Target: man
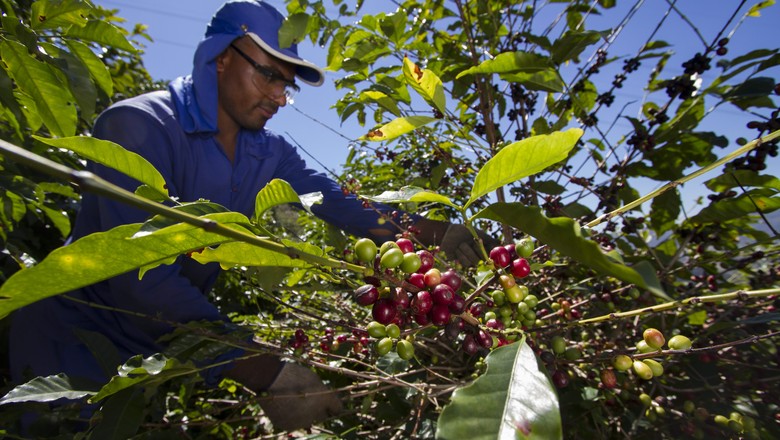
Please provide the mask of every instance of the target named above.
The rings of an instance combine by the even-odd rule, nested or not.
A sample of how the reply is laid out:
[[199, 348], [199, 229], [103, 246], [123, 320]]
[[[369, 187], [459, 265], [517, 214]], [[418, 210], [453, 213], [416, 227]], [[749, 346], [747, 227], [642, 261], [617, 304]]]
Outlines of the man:
[[[309, 169], [296, 151], [285, 139], [265, 129], [266, 124], [297, 90], [296, 78], [315, 87], [323, 83], [323, 71], [298, 56], [296, 47], [280, 48], [277, 35], [284, 16], [263, 1], [241, 0], [226, 3], [216, 13], [196, 51], [192, 75], [175, 79], [165, 91], [154, 92], [116, 103], [98, 118], [92, 135], [115, 142], [149, 160], [164, 175], [170, 195], [184, 201], [206, 199], [247, 215], [253, 212], [256, 193], [275, 177], [288, 181], [299, 194], [321, 191], [325, 201], [312, 209], [316, 216], [353, 234], [370, 237], [380, 242], [394, 237], [390, 225], [379, 225], [376, 211], [364, 208], [353, 196], [345, 196], [335, 182]], [[93, 307], [61, 297], [49, 298], [20, 310], [14, 315], [11, 332], [11, 367], [14, 380], [60, 373], [104, 383], [114, 372], [102, 367], [85, 341], [92, 335], [101, 335], [113, 345], [121, 362], [136, 354], [150, 355], [164, 350], [157, 339], [171, 330], [170, 322], [183, 323], [199, 320], [220, 321], [225, 319], [206, 297], [220, 270], [216, 265], [203, 266], [183, 256], [175, 263], [148, 271], [140, 281], [135, 271], [73, 292], [69, 296], [106, 307]], [[231, 377], [257, 391], [268, 391], [276, 397], [262, 405], [276, 427], [287, 430], [307, 426], [339, 411], [341, 401], [323, 385], [314, 371], [266, 354], [234, 362], [224, 369], [212, 369], [204, 375], [211, 384], [221, 376]], [[145, 221], [148, 214], [114, 201], [84, 193], [81, 210], [74, 226], [73, 239], [120, 225]], [[416, 218], [423, 242], [440, 244], [446, 252], [473, 264], [478, 259], [465, 228]], [[139, 183], [120, 173], [92, 163], [89, 170], [132, 191]]]

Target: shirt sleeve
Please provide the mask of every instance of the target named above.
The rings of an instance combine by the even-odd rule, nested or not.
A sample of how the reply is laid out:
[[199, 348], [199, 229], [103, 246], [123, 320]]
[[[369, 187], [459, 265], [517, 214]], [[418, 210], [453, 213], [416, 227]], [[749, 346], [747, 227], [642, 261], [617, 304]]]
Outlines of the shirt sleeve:
[[[383, 214], [387, 215], [394, 211], [403, 212], [386, 204], [374, 203], [367, 207], [353, 194], [344, 194], [340, 185], [323, 174], [308, 168], [305, 162], [300, 156], [295, 148], [281, 140], [287, 150], [284, 155], [277, 170], [277, 177], [288, 182], [299, 195], [314, 192], [321, 192], [323, 196], [323, 203], [312, 206], [312, 212], [318, 217], [338, 228], [356, 236], [371, 238], [378, 243], [394, 238], [394, 234], [399, 232], [398, 228], [390, 222], [384, 222], [380, 219]], [[413, 219], [418, 220], [419, 216], [412, 215]]]

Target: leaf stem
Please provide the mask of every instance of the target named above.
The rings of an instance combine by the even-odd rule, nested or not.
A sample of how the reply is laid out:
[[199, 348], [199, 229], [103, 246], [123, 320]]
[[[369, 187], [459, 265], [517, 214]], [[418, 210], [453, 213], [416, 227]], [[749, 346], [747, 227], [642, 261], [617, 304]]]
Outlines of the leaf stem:
[[586, 224], [585, 227], [592, 228], [616, 216], [633, 209], [671, 189], [675, 188], [720, 166], [754, 149], [763, 143], [768, 142], [780, 137], [780, 130], [777, 130], [767, 135], [756, 139], [750, 142], [738, 149], [715, 162], [677, 180], [671, 181], [660, 188], [634, 201], [615, 210], [605, 214]]

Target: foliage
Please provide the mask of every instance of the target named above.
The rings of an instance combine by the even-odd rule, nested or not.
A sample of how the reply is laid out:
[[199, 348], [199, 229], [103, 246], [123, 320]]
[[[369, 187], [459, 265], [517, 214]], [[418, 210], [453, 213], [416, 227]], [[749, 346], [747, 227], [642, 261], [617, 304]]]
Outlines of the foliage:
[[[777, 437], [778, 397], [767, 392], [777, 375], [776, 308], [780, 262], [776, 226], [780, 185], [765, 163], [778, 152], [777, 50], [757, 47], [749, 53], [728, 55], [728, 35], [744, 31], [745, 21], [730, 20], [678, 69], [671, 64], [675, 42], [652, 37], [632, 53], [610, 53], [629, 17], [607, 29], [589, 30], [589, 21], [616, 8], [615, 2], [554, 2], [541, 8], [536, 2], [404, 1], [394, 13], [360, 14], [341, 1], [290, 0], [283, 38], [328, 45], [328, 68], [344, 73], [336, 85], [345, 93], [335, 106], [343, 120], [354, 118], [369, 128], [355, 143], [340, 178], [346, 190], [436, 219], [463, 222], [470, 230], [482, 229], [509, 245], [531, 237], [531, 275], [510, 277], [525, 289], [519, 301], [509, 299], [513, 284], [500, 277], [514, 271], [496, 266], [485, 249], [482, 265], [466, 269], [437, 252], [437, 266], [459, 271], [465, 307], [440, 326], [401, 320], [402, 335], [391, 339], [389, 354], [379, 355], [380, 339], [366, 333], [372, 311], [354, 302], [351, 292], [367, 282], [416, 292], [398, 271], [374, 273], [374, 266], [356, 261], [350, 243], [303, 212], [293, 225], [282, 204], [309, 201], [277, 180], [261, 193], [252, 218], [201, 201], [168, 208], [132, 194], [119, 193], [103, 182], [81, 181], [82, 187], [147, 207], [156, 215], [143, 225], [129, 225], [87, 237], [52, 253], [44, 245], [25, 253], [41, 263], [8, 279], [0, 288], [3, 315], [26, 303], [135, 268], [148, 269], [183, 254], [229, 268], [213, 298], [242, 331], [208, 323], [184, 323], [168, 337], [169, 349], [148, 359], [119, 360], [119, 374], [98, 390], [77, 385], [61, 375], [38, 379], [9, 391], [0, 403], [10, 417], [49, 398], [85, 396], [98, 407], [89, 437], [170, 436], [245, 438], [271, 435], [255, 397], [227, 379], [214, 389], [204, 387], [197, 373], [227, 347], [240, 345], [246, 330], [262, 338], [266, 350], [316, 367], [324, 379], [343, 392], [348, 411], [314, 429], [322, 436], [385, 438], [546, 437], [586, 438]], [[99, 142], [78, 148], [79, 138], [45, 139], [75, 133], [77, 107], [85, 123], [92, 115], [74, 88], [84, 82], [107, 96], [108, 83], [93, 60], [71, 76], [58, 73], [66, 52], [78, 57], [85, 42], [129, 49], [116, 40], [93, 39], [102, 25], [88, 24], [106, 12], [77, 1], [36, 3], [32, 12], [49, 18], [34, 27], [28, 17], [1, 38], [5, 73], [18, 92], [3, 98], [4, 138], [77, 168], [74, 152], [105, 162], [139, 176], [159, 201], [162, 186], [137, 158]], [[69, 187], [38, 183], [39, 178], [4, 158], [0, 175], [9, 182], [27, 182], [34, 199], [7, 186], [2, 231], [17, 230], [31, 204], [43, 213], [45, 191], [75, 197]], [[647, 91], [636, 117], [615, 113], [619, 89], [634, 81]], [[747, 127], [703, 128], [712, 112], [723, 105], [749, 112]], [[692, 349], [648, 348], [642, 332], [649, 328], [692, 339]], [[708, 194], [696, 213], [687, 201], [683, 185], [707, 171]], [[44, 91], [55, 80], [72, 86], [54, 98], [27, 91], [18, 71], [23, 67]], [[83, 264], [122, 244], [123, 262], [98, 272]], [[655, 63], [647, 82], [635, 77], [643, 63]], [[55, 31], [64, 43], [56, 48], [39, 40]], [[78, 409], [64, 405], [47, 414], [66, 417]], [[629, 122], [625, 133], [610, 133], [616, 120]], [[612, 360], [623, 353], [633, 360], [627, 369]], [[48, 216], [64, 237], [68, 233], [59, 216]], [[736, 12], [755, 17], [767, 3]], [[66, 111], [51, 98], [78, 103]], [[647, 181], [665, 185], [660, 191], [647, 192]], [[717, 74], [700, 83], [716, 59]], [[33, 285], [46, 287], [34, 296], [26, 293]], [[22, 257], [8, 240], [7, 254]], [[100, 347], [100, 335], [91, 335], [91, 346]], [[736, 152], [719, 161], [723, 147]], [[74, 284], [45, 282], [59, 276]], [[337, 6], [339, 17], [330, 16], [328, 5]], [[32, 133], [39, 133], [42, 143], [31, 143]], [[465, 347], [480, 337], [484, 346]], [[695, 17], [683, 17], [695, 28]]]

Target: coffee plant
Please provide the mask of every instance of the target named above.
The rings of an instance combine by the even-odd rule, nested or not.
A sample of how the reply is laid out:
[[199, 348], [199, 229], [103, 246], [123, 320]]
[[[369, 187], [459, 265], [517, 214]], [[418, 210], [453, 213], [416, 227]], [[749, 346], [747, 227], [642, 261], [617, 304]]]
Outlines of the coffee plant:
[[[777, 331], [780, 266], [777, 225], [780, 182], [771, 167], [780, 134], [776, 47], [735, 54], [728, 46], [770, 3], [728, 3], [734, 13], [714, 35], [705, 34], [673, 2], [658, 6], [681, 18], [702, 41], [694, 54], [674, 53], [676, 35], [660, 26], [631, 53], [614, 52], [622, 30], [633, 23], [629, 12], [607, 28], [589, 29], [591, 21], [622, 6], [608, 0], [556, 2], [438, 0], [397, 2], [397, 11], [367, 15], [341, 1], [289, 0], [283, 41], [310, 41], [327, 48], [329, 69], [342, 73], [336, 85], [344, 94], [333, 106], [344, 121], [354, 119], [367, 128], [352, 144], [339, 183], [369, 206], [378, 202], [399, 207], [381, 219], [398, 227], [398, 236], [381, 243], [335, 231], [306, 212], [318, 197], [296, 194], [286, 182], [276, 179], [258, 194], [254, 213], [236, 213], [204, 200], [170, 200], [162, 176], [145, 161], [110, 143], [85, 136], [96, 108], [83, 88], [101, 90], [99, 104], [137, 92], [113, 68], [138, 56], [133, 45], [110, 24], [111, 14], [82, 1], [5, 2], [0, 42], [2, 94], [3, 283], [0, 287], [0, 317], [41, 299], [66, 292], [129, 271], [145, 272], [182, 256], [227, 269], [211, 295], [231, 323], [175, 323], [163, 353], [120, 360], [116, 377], [94, 389], [61, 374], [5, 386], [0, 408], [4, 435], [20, 436], [16, 422], [23, 413], [39, 414], [36, 436], [91, 438], [276, 438], [258, 403], [270, 395], [255, 394], [231, 379], [207, 388], [199, 374], [221, 353], [254, 338], [263, 349], [247, 348], [246, 357], [268, 352], [310, 366], [343, 398], [345, 411], [299, 435], [309, 438], [780, 438]], [[79, 191], [92, 191], [149, 211], [149, 221], [90, 235], [53, 251], [51, 243], [68, 235], [70, 210], [51, 207], [76, 203]], [[406, 212], [466, 225], [481, 248], [481, 263], [467, 268], [437, 247], [423, 246]], [[102, 162], [134, 177], [144, 185], [132, 194], [80, 171], [80, 158]], [[621, 89], [633, 85], [645, 93], [634, 117], [615, 112]], [[722, 106], [745, 112], [743, 124], [705, 129], [707, 118]], [[708, 194], [691, 206], [685, 191], [701, 175]], [[76, 56], [87, 70], [60, 70], [67, 66]], [[642, 64], [654, 66], [648, 80], [637, 77]], [[79, 413], [86, 404], [95, 410], [88, 420]], [[625, 133], [615, 134], [617, 121], [627, 121]], [[46, 242], [31, 232], [36, 228], [48, 231]], [[93, 58], [83, 48], [113, 55]], [[143, 68], [131, 64], [132, 75], [144, 76]], [[490, 246], [480, 230], [501, 244]], [[50, 407], [59, 398], [71, 403]]]

